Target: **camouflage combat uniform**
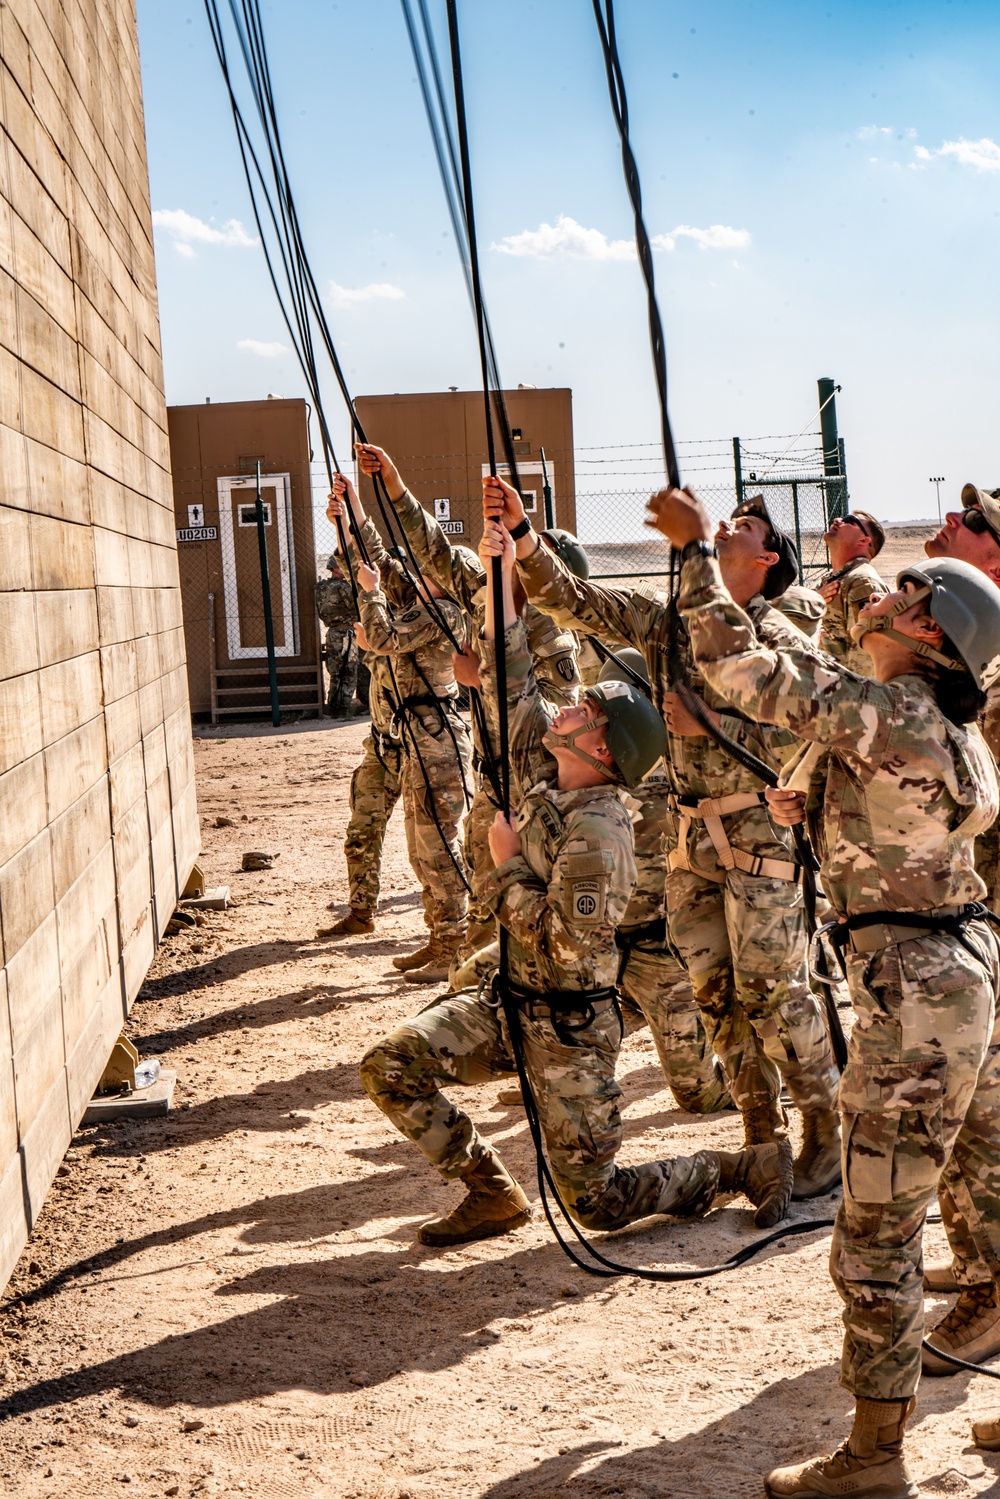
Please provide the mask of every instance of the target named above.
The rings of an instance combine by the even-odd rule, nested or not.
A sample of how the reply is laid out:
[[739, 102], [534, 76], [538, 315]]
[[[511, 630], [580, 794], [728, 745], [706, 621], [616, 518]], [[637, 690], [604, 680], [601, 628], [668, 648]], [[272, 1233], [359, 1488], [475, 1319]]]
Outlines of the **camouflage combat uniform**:
[[871, 656], [852, 640], [851, 629], [857, 622], [860, 609], [874, 595], [883, 596], [890, 590], [870, 560], [857, 557], [837, 571], [827, 571], [816, 582], [817, 590], [832, 582], [838, 583], [838, 593], [827, 603], [823, 618], [819, 645], [838, 661], [861, 676], [870, 676], [872, 669]]
[[[614, 984], [619, 960], [613, 934], [627, 907], [635, 877], [631, 818], [618, 789], [610, 784], [563, 792], [556, 787], [556, 765], [540, 741], [554, 714], [536, 687], [523, 623], [519, 619], [506, 633], [512, 779], [520, 805], [516, 817], [523, 851], [500, 866], [477, 873], [477, 891], [509, 932], [509, 970], [511, 982], [532, 995], [519, 1005], [524, 1063], [535, 1096], [555, 1183], [568, 1210], [587, 1228], [610, 1229], [655, 1212], [690, 1214], [709, 1206], [719, 1181], [719, 1159], [712, 1152], [625, 1168], [614, 1164], [622, 1133], [614, 1071], [622, 1033], [617, 1012], [610, 1000], [596, 1000], [591, 1011], [565, 1009], [566, 992], [585, 994]], [[478, 1084], [514, 1070], [504, 1014], [483, 998], [462, 994], [438, 1002], [375, 1046], [361, 1064], [361, 1081], [372, 1099], [447, 1179], [466, 1175], [489, 1151], [469, 1118], [440, 1093], [442, 1079]], [[483, 642], [484, 699], [492, 700], [492, 645]], [[546, 996], [562, 995], [563, 1006], [554, 1020]]]
[[357, 685], [359, 660], [358, 648], [354, 633], [355, 609], [350, 585], [347, 580], [328, 577], [317, 582], [315, 592], [317, 611], [322, 622], [327, 628], [324, 655], [329, 676], [328, 709], [331, 716], [343, 716], [351, 709]]
[[[473, 554], [453, 548], [437, 521], [406, 491], [393, 505], [421, 569], [468, 614], [468, 645], [477, 653], [485, 619], [487, 574]], [[557, 628], [546, 615], [528, 605], [523, 613], [528, 642], [541, 692], [557, 707], [576, 703], [580, 684], [575, 655], [576, 641], [572, 633]], [[473, 875], [492, 866], [487, 834], [499, 804], [483, 769], [491, 758], [474, 711], [472, 722], [474, 749], [479, 778], [465, 825], [464, 849], [466, 865]], [[474, 894], [470, 901], [468, 933], [458, 962], [492, 941], [495, 936], [495, 919]]]
[[[401, 786], [409, 860], [422, 888], [425, 921], [432, 937], [456, 947], [466, 932], [467, 901], [459, 839], [461, 822], [471, 791], [472, 764], [470, 731], [458, 711], [452, 647], [441, 626], [438, 611], [453, 632], [462, 628], [458, 607], [448, 600], [438, 600], [434, 612], [416, 593], [408, 608], [391, 611], [382, 589], [360, 595], [361, 621], [367, 637], [370, 659], [391, 658], [393, 721], [401, 740], [403, 755]], [[371, 545], [368, 554], [376, 558], [379, 547]]]
[[[831, 1248], [831, 1273], [846, 1306], [842, 1383], [860, 1397], [887, 1401], [912, 1395], [919, 1377], [923, 1314], [921, 1237], [924, 1216], [937, 1191], [956, 1258], [976, 1263], [979, 1282], [1000, 1278], [1000, 1035], [993, 1027], [998, 968], [996, 944], [986, 924], [977, 920], [961, 928], [971, 950], [942, 930], [907, 936], [907, 928], [880, 925], [854, 932], [844, 952], [856, 1020], [841, 1088], [844, 1193]], [[973, 865], [973, 837], [997, 816], [997, 775], [977, 728], [958, 728], [939, 712], [929, 680], [913, 673], [884, 684], [851, 673], [809, 647], [762, 649], [744, 612], [731, 601], [713, 560], [696, 558], [683, 568], [681, 599], [702, 673], [738, 709], [815, 741], [821, 783], [809, 785], [809, 809], [826, 892], [839, 916], [876, 912], [946, 913], [981, 898], [984, 889]]]
[[[976, 867], [987, 888], [986, 902], [994, 913], [1000, 915], [1000, 820], [979, 835], [976, 841]], [[978, 723], [984, 739], [995, 761], [1000, 765], [1000, 676], [987, 687], [987, 703]]]
[[[771, 824], [759, 780], [707, 736], [683, 737], [668, 733], [666, 768], [672, 794], [661, 821], [668, 867], [664, 893], [670, 938], [687, 969], [711, 1045], [723, 1065], [734, 1102], [746, 1117], [760, 1106], [775, 1109], [783, 1078], [795, 1103], [806, 1110], [832, 1110], [838, 1078], [822, 1010], [808, 983], [806, 923], [800, 884], [795, 881], [791, 832]], [[669, 690], [668, 656], [673, 610], [658, 599], [650, 584], [631, 589], [613, 589], [575, 578], [541, 545], [517, 565], [529, 597], [563, 624], [590, 633], [618, 635], [643, 653], [649, 668], [654, 703], [661, 712]], [[680, 625], [677, 642], [692, 688], [713, 709], [721, 710], [723, 732], [774, 767], [796, 747], [793, 735], [737, 717], [697, 673], [686, 630]], [[803, 637], [758, 595], [747, 611], [761, 640], [799, 643]], [[706, 820], [692, 817], [697, 801], [740, 798], [737, 809]], [[696, 1042], [688, 1060], [693, 1069], [701, 1065]]]
[[679, 1107], [693, 1113], [708, 1113], [731, 1105], [729, 1090], [712, 1051], [687, 973], [666, 941], [664, 895], [666, 869], [663, 852], [663, 824], [669, 809], [670, 782], [660, 765], [645, 778], [633, 794], [640, 804], [638, 819], [633, 822], [637, 876], [635, 890], [616, 936], [623, 958], [618, 982], [622, 993], [640, 1009], [649, 1027], [663, 1071]]

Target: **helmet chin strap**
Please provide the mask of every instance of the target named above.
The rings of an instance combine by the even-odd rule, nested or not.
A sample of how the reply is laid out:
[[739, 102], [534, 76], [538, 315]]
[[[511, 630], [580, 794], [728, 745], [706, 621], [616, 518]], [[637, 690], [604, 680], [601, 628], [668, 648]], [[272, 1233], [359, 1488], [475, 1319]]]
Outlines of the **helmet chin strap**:
[[559, 733], [550, 728], [543, 737], [542, 743], [550, 752], [557, 748], [567, 750], [589, 765], [608, 781], [617, 782], [618, 774], [615, 768], [609, 767], [576, 745], [575, 741], [579, 736], [606, 725], [608, 720], [604, 714], [597, 714], [568, 733]]
[[887, 612], [880, 615], [859, 619], [850, 631], [853, 642], [858, 646], [867, 634], [877, 632], [902, 645], [921, 658], [928, 659], [948, 669], [964, 671], [968, 669], [963, 661], [946, 655], [925, 642], [919, 641], [892, 628], [892, 620], [931, 596], [933, 592], [931, 586], [926, 586], [898, 600]]

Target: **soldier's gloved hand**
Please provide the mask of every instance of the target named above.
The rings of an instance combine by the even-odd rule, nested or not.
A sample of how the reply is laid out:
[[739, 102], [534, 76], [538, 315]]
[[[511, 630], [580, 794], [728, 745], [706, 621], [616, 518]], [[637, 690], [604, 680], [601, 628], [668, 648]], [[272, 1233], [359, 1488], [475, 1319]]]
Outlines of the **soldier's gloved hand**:
[[497, 867], [520, 854], [522, 850], [521, 837], [510, 818], [498, 811], [488, 833], [489, 848], [495, 864]]
[[825, 583], [820, 586], [818, 590], [826, 602], [829, 603], [836, 598], [840, 590], [840, 586], [839, 581], [834, 580]]
[[711, 543], [713, 538], [713, 529], [704, 506], [691, 488], [680, 489], [667, 487], [654, 494], [648, 503], [650, 515], [645, 524], [661, 532], [676, 549], [680, 550], [692, 541], [699, 540]]
[[494, 475], [483, 478], [483, 501], [484, 517], [489, 520], [499, 520], [509, 530], [517, 526], [525, 517], [525, 510], [519, 493], [507, 482]]
[[769, 815], [774, 822], [781, 826], [791, 827], [801, 824], [805, 819], [805, 793], [779, 787], [775, 788], [767, 787], [765, 793]]
[[455, 680], [461, 686], [468, 688], [481, 689], [481, 683], [478, 657], [470, 650], [453, 653], [453, 661]]

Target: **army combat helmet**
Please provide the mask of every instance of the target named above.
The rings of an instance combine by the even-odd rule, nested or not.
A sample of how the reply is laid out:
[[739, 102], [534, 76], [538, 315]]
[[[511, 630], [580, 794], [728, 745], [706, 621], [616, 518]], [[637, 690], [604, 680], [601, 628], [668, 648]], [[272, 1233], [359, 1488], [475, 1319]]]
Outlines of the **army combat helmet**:
[[573, 534], [565, 530], [552, 527], [541, 531], [540, 536], [556, 554], [571, 573], [582, 580], [586, 580], [590, 573], [589, 559], [583, 546]]
[[[1000, 652], [1000, 589], [985, 574], [966, 562], [946, 557], [933, 559], [906, 568], [897, 575], [897, 588], [909, 580], [917, 584], [917, 591], [899, 600], [888, 614], [859, 620], [850, 632], [856, 643], [873, 630], [884, 633], [907, 648], [947, 669], [968, 672], [981, 690], [985, 673], [991, 662]], [[929, 600], [928, 611], [944, 633], [955, 655], [939, 651], [892, 628], [892, 620], [925, 599]]]
[[[633, 647], [622, 647], [604, 662], [598, 676], [598, 682], [627, 680], [637, 686], [643, 685], [647, 696], [651, 696], [648, 665], [642, 653]], [[633, 677], [641, 678], [641, 682], [634, 682]]]
[[[622, 780], [630, 790], [638, 785], [667, 750], [666, 728], [662, 718], [642, 689], [632, 683], [610, 678], [596, 683], [586, 691], [585, 699], [602, 710], [568, 733], [563, 734], [550, 729], [542, 739], [547, 748], [566, 748], [589, 764], [608, 780]], [[606, 744], [616, 769], [611, 769], [576, 745], [577, 737], [606, 725]]]

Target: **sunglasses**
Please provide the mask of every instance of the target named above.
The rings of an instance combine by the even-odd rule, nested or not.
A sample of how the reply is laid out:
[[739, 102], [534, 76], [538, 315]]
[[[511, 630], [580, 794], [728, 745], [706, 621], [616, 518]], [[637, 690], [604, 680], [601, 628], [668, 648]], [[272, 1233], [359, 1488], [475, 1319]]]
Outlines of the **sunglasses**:
[[871, 539], [871, 534], [864, 522], [854, 515], [848, 514], [842, 517], [842, 521], [858, 528], [866, 538]]
[[981, 535], [988, 532], [996, 539], [1000, 541], [996, 531], [990, 525], [981, 509], [975, 506], [962, 510], [961, 518], [962, 524], [974, 534]]

